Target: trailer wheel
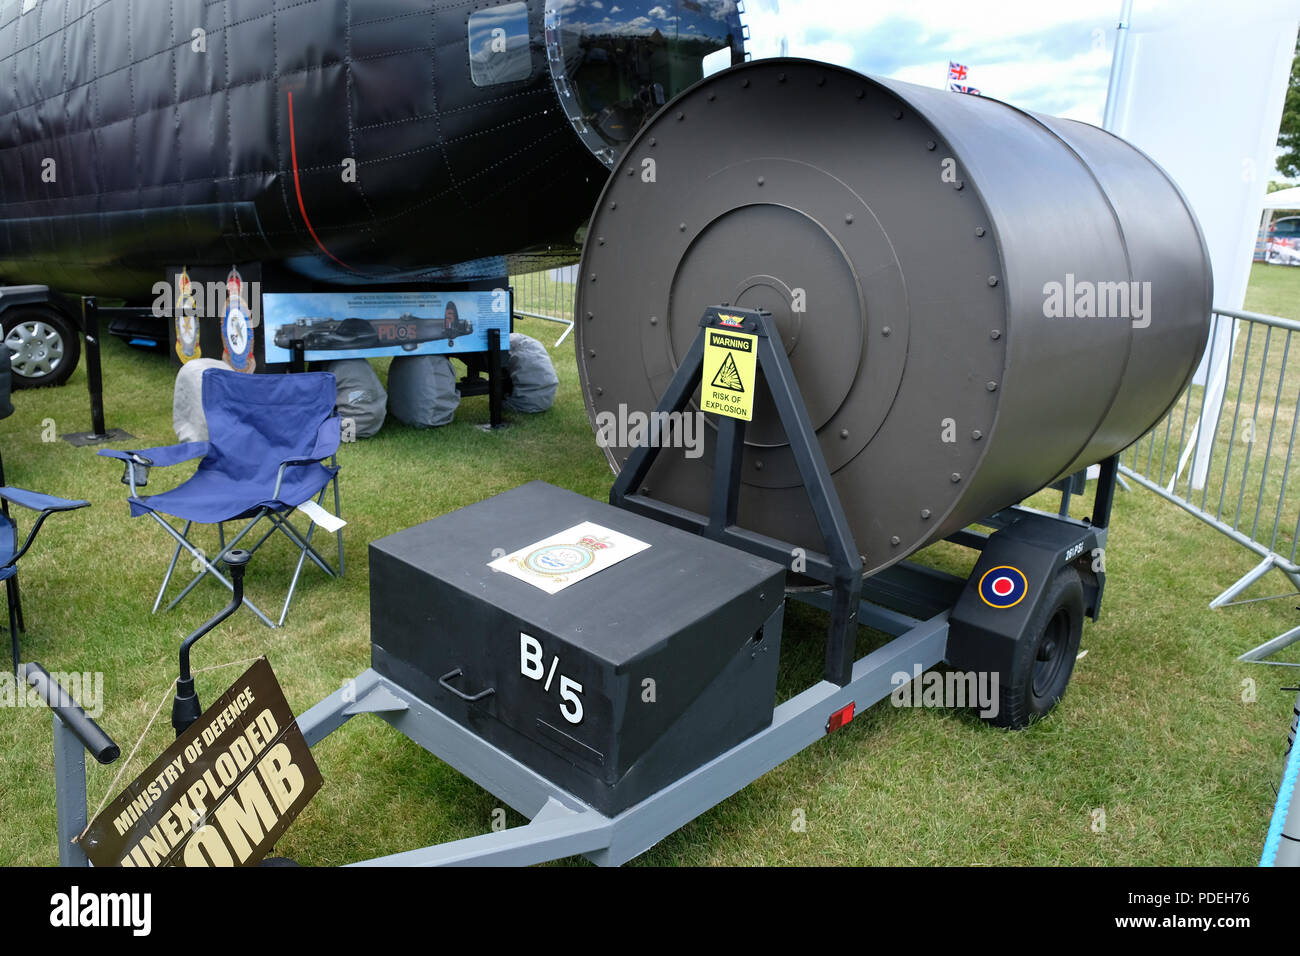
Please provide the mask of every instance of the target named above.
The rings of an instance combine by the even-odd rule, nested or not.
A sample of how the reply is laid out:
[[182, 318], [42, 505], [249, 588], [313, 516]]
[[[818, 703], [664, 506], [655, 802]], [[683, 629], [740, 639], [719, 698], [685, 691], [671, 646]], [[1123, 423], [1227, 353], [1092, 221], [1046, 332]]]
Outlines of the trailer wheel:
[[1010, 673], [1000, 674], [999, 712], [986, 720], [995, 725], [1011, 729], [1023, 729], [1033, 720], [1046, 715], [1062, 697], [1071, 677], [1081, 639], [1084, 614], [1084, 598], [1082, 582], [1075, 568], [1064, 568], [1053, 579], [1036, 610], [1027, 623], [1024, 634], [1018, 642]]
[[80, 339], [76, 326], [67, 318], [50, 307], [16, 307], [5, 313], [2, 324], [4, 346], [11, 352], [12, 383], [14, 388], [33, 388], [62, 385], [71, 375], [80, 357]]

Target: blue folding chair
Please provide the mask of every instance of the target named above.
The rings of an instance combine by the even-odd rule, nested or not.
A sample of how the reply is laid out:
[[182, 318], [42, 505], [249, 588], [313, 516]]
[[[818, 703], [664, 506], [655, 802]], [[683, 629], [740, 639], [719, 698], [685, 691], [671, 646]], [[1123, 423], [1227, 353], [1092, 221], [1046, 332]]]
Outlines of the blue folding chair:
[[[314, 499], [319, 506], [332, 483], [335, 515], [340, 513], [337, 454], [341, 435], [339, 418], [335, 412], [336, 386], [334, 374], [325, 372], [255, 375], [210, 368], [202, 376], [202, 400], [209, 440], [133, 451], [100, 450], [99, 454], [126, 462], [122, 482], [130, 487], [129, 504], [132, 518], [149, 513], [177, 543], [152, 611], [157, 612], [183, 549], [197, 561], [198, 572], [166, 608], [172, 609], [205, 577], [212, 574], [233, 592], [233, 585], [216, 566], [235, 548], [254, 552], [278, 530], [291, 540], [300, 553], [279, 620], [275, 623], [245, 596], [243, 601], [269, 628], [284, 624], [305, 560], [309, 559], [330, 576], [341, 576], [344, 572], [342, 529], [337, 529], [338, 563], [335, 569], [311, 546], [317, 523], [313, 522], [303, 534], [288, 519], [294, 509]], [[156, 495], [141, 496], [138, 489], [147, 485], [149, 468], [168, 466], [199, 458], [195, 474], [175, 488]], [[221, 551], [212, 559], [188, 538], [195, 524], [217, 524]], [[240, 545], [264, 517], [271, 525], [252, 546]], [[227, 542], [225, 523], [243, 521], [243, 526]], [[163, 515], [185, 522], [178, 531]]]
[[[27, 552], [46, 519], [53, 513], [76, 510], [88, 506], [90, 502], [83, 500], [72, 500], [4, 486], [3, 461], [0, 461], [0, 580], [5, 582], [13, 666], [16, 674], [19, 667], [19, 652], [18, 633], [25, 631], [18, 582], [16, 564]], [[22, 545], [18, 547], [18, 534], [16, 524], [9, 514], [9, 503], [37, 512], [37, 516]]]

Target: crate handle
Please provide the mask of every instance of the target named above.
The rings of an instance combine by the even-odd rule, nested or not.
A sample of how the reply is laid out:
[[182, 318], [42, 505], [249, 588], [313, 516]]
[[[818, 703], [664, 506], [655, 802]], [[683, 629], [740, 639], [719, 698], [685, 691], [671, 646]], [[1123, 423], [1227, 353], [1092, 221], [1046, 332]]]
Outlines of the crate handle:
[[450, 681], [462, 675], [462, 669], [458, 667], [439, 678], [439, 684], [454, 695], [467, 702], [477, 702], [495, 693], [495, 688], [489, 687], [473, 695], [468, 694], [451, 685]]

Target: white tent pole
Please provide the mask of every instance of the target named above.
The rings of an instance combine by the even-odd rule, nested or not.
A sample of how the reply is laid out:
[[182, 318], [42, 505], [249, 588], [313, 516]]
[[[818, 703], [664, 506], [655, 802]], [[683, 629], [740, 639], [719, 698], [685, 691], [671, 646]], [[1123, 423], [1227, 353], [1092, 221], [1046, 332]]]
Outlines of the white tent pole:
[[1123, 0], [1119, 23], [1116, 29], [1116, 41], [1113, 54], [1102, 126], [1106, 130], [1113, 131], [1115, 114], [1117, 110], [1120, 96], [1119, 89], [1127, 63], [1128, 38], [1132, 11], [1132, 0]]

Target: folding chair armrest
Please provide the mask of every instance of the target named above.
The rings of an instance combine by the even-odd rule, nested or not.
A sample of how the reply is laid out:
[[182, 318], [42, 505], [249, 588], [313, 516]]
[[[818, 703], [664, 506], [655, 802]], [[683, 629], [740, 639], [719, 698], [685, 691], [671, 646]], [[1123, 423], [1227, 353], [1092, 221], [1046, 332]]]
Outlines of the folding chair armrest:
[[68, 499], [12, 487], [0, 487], [0, 498], [33, 511], [50, 513], [75, 510], [89, 505], [89, 501]]
[[335, 414], [324, 420], [319, 427], [314, 445], [311, 451], [304, 457], [286, 459], [282, 463], [281, 467], [288, 465], [303, 465], [315, 463], [324, 460], [337, 452], [341, 439], [341, 431], [340, 418]]
[[26, 554], [46, 519], [54, 513], [75, 510], [89, 506], [90, 502], [83, 500], [69, 500], [14, 488], [0, 488], [0, 498], [39, 512], [22, 546], [10, 557], [5, 566], [12, 566]]
[[154, 466], [164, 467], [205, 456], [210, 448], [209, 442], [190, 442], [169, 446], [161, 446], [145, 449], [129, 451], [121, 451], [113, 449], [102, 449], [97, 452], [100, 456], [122, 460], [126, 464], [121, 482], [130, 487], [132, 497], [136, 496], [138, 487], [147, 485], [148, 469]]
[[149, 466], [165, 467], [205, 456], [210, 448], [210, 442], [199, 441], [122, 452], [112, 449], [100, 449], [98, 455], [115, 458]]
[[292, 458], [282, 461], [279, 467], [275, 486], [272, 497], [278, 498], [286, 469], [291, 466], [300, 466], [313, 464], [322, 461], [336, 453], [341, 440], [341, 429], [339, 416], [335, 414], [325, 419], [318, 428], [315, 444], [307, 457]]

